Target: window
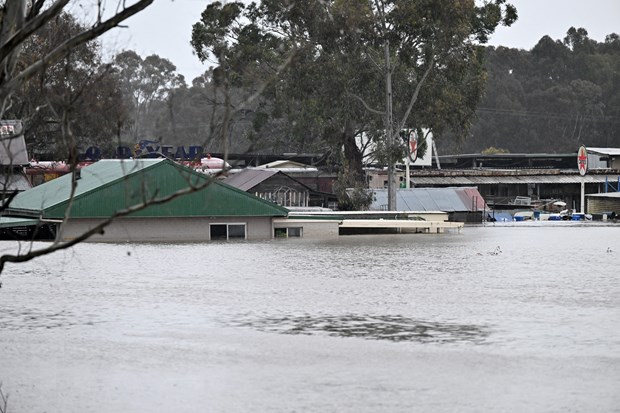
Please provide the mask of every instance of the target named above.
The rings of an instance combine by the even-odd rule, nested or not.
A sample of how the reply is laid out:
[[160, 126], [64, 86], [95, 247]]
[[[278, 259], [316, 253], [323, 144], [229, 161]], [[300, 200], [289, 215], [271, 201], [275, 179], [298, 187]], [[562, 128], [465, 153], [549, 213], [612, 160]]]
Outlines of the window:
[[241, 239], [246, 239], [246, 224], [210, 224], [210, 240], [218, 240]]
[[287, 228], [288, 233], [288, 237], [301, 237], [302, 235], [302, 228], [300, 227], [295, 227], [291, 228]]
[[275, 228], [274, 231], [274, 237], [277, 238], [300, 237], [302, 237], [302, 227], [288, 227], [284, 228]]
[[228, 238], [236, 238], [245, 239], [245, 224], [229, 224], [228, 227]]

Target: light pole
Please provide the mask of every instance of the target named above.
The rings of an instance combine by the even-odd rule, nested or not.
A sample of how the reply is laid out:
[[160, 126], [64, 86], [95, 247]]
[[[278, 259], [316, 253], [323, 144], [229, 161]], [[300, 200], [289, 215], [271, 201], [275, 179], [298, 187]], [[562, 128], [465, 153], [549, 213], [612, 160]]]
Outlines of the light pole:
[[391, 73], [389, 41], [385, 41], [385, 45], [386, 75], [386, 118], [385, 123], [386, 141], [386, 145], [388, 152], [387, 160], [388, 164], [388, 211], [392, 211], [396, 210], [396, 191], [395, 168], [393, 156], [392, 157], [394, 143], [394, 139], [392, 127], [393, 126], [392, 109], [392, 96]]

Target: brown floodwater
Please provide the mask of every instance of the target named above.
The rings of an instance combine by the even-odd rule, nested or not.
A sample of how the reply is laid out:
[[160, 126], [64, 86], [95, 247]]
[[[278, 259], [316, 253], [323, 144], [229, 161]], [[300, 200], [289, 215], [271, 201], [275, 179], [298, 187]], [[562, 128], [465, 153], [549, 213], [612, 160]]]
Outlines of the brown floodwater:
[[[169, 244], [86, 244], [20, 265], [8, 265], [0, 280], [0, 379], [2, 392], [9, 395], [7, 413], [36, 412], [412, 412], [620, 412], [620, 226], [571, 223], [548, 224], [519, 223], [464, 228], [461, 233], [357, 236], [344, 236], [334, 240], [293, 239], [252, 242]], [[0, 242], [0, 250], [15, 252], [17, 244]]]

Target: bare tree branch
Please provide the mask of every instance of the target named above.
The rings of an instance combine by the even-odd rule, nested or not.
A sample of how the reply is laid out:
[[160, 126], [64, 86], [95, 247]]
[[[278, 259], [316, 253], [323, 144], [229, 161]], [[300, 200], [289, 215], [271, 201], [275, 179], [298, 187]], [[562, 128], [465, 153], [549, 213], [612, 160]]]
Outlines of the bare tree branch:
[[398, 131], [402, 130], [406, 123], [414, 105], [417, 100], [420, 91], [426, 79], [430, 73], [434, 66], [434, 62], [435, 61], [431, 60], [428, 65], [428, 66], [419, 82], [417, 84], [406, 111], [401, 121], [397, 130]]
[[[43, 70], [59, 61], [68, 55], [72, 49], [80, 45], [97, 38], [106, 32], [116, 27], [122, 22], [128, 18], [148, 7], [155, 0], [139, 0], [138, 2], [122, 10], [107, 20], [97, 23], [91, 28], [64, 42], [41, 59], [35, 62], [12, 78], [0, 85], [0, 100], [22, 85], [27, 80]], [[69, 0], [58, 0], [57, 4]], [[42, 20], [38, 28], [46, 22]]]
[[15, 30], [14, 34], [0, 46], [0, 61], [4, 61], [10, 54], [35, 32], [59, 14], [70, 0], [58, 0], [42, 13], [38, 14], [44, 2], [42, 1], [37, 2], [31, 10], [23, 27], [19, 28], [15, 27], [9, 29]]
[[348, 95], [356, 99], [362, 103], [364, 105], [365, 109], [374, 114], [382, 116], [385, 116], [385, 111], [380, 111], [372, 108], [367, 104], [363, 98], [357, 95], [350, 92], [348, 92]]

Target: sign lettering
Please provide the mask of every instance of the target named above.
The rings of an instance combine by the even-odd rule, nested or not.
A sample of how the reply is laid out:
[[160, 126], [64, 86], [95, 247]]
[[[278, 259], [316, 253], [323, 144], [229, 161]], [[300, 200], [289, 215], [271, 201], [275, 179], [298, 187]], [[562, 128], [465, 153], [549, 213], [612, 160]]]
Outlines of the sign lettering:
[[[204, 148], [201, 146], [180, 146], [176, 147], [171, 145], [156, 145], [152, 144], [144, 145], [136, 144], [133, 149], [128, 146], [118, 146], [115, 150], [113, 154], [109, 154], [113, 158], [121, 159], [138, 158], [155, 158], [161, 155], [179, 160], [189, 161], [199, 159], [204, 157]], [[100, 160], [103, 156], [103, 152], [99, 147], [92, 146], [87, 148], [85, 152], [79, 155], [82, 160], [90, 160], [95, 161]]]

